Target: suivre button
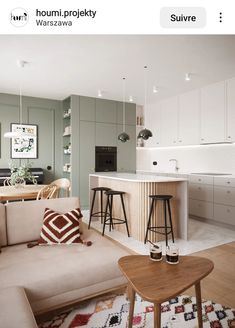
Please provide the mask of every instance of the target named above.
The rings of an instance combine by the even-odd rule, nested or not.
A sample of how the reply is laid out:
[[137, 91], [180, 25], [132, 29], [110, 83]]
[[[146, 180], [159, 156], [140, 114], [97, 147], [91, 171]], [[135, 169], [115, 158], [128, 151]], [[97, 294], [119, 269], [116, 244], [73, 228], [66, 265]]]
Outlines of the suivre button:
[[206, 12], [204, 8], [200, 7], [163, 7], [160, 12], [160, 22], [162, 27], [167, 28], [201, 28], [205, 27], [206, 23]]

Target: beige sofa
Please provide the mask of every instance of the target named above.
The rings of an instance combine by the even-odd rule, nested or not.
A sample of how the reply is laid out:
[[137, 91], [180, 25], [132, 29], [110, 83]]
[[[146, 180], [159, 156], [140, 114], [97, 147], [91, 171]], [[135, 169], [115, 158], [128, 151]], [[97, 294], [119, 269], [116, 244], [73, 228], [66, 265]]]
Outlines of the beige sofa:
[[[0, 256], [0, 300], [5, 297], [5, 306], [12, 307], [12, 295], [15, 294], [19, 302], [19, 309], [28, 308], [27, 301], [28, 300], [34, 314], [40, 314], [107, 291], [125, 285], [126, 282], [119, 269], [117, 263], [119, 258], [129, 254], [126, 250], [117, 244], [102, 236], [97, 232], [88, 229], [83, 224], [83, 237], [93, 242], [92, 246], [88, 247], [82, 244], [73, 245], [37, 246], [27, 249], [27, 243], [38, 239], [41, 230], [45, 206], [60, 212], [66, 212], [79, 206], [79, 198], [62, 198], [56, 199], [35, 201], [15, 202], [0, 205], [0, 242], [2, 246], [2, 252]], [[29, 320], [32, 320], [32, 314], [28, 310]], [[8, 296], [7, 291], [8, 287], [10, 291]], [[2, 309], [0, 305], [0, 318]], [[23, 294], [24, 290], [27, 298]], [[4, 324], [4, 328], [9, 327]], [[28, 327], [25, 323], [24, 327]]]

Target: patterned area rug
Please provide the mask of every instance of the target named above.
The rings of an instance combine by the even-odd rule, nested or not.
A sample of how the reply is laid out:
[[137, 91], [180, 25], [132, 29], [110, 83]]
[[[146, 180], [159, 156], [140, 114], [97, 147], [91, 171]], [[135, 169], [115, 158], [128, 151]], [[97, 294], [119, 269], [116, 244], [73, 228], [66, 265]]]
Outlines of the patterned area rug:
[[[119, 328], [126, 328], [127, 324], [129, 305], [125, 295], [109, 295], [90, 300], [69, 311], [64, 312], [50, 320], [39, 325], [40, 328], [75, 328], [79, 327], [86, 328], [108, 328], [112, 327]], [[197, 328], [197, 310], [195, 297], [191, 297], [183, 295], [162, 304], [162, 328]], [[203, 328], [235, 328], [235, 310], [223, 306], [209, 301], [203, 301]], [[135, 305], [135, 311], [133, 321], [133, 328], [153, 328], [153, 306], [150, 302], [143, 301], [137, 295]]]

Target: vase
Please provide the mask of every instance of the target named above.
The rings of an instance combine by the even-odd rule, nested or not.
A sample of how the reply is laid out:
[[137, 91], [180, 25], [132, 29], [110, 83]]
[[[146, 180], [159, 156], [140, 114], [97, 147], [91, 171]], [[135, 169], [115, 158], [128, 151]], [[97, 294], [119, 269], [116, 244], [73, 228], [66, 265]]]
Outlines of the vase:
[[23, 178], [17, 178], [16, 180], [15, 178], [14, 187], [17, 188], [23, 188], [24, 187], [26, 183], [25, 184], [25, 179]]

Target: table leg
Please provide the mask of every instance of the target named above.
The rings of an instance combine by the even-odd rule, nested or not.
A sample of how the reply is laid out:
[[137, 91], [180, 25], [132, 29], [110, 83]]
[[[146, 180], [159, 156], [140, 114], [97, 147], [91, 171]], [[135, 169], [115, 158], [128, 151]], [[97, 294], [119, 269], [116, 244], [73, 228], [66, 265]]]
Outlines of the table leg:
[[155, 303], [154, 304], [154, 328], [161, 328], [161, 304]]
[[136, 292], [135, 291], [129, 283], [128, 288], [128, 292], [130, 300], [129, 316], [128, 323], [128, 328], [132, 328], [133, 316], [134, 313], [135, 299]]
[[197, 306], [198, 322], [198, 326], [199, 328], [203, 328], [202, 319], [202, 309], [201, 296], [201, 292], [200, 281], [195, 284], [196, 300]]

